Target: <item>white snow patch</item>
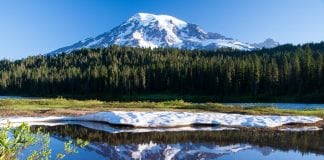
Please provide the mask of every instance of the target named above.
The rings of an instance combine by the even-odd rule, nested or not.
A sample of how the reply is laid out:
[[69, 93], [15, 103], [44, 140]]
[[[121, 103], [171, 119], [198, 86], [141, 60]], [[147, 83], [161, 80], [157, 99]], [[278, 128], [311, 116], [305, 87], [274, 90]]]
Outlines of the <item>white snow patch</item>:
[[[134, 16], [128, 20], [128, 24], [129, 23], [134, 20], [135, 20], [141, 24], [141, 26], [153, 26], [157, 24], [158, 29], [161, 30], [165, 30], [167, 34], [166, 33], [165, 39], [166, 43], [170, 46], [177, 46], [181, 45], [182, 41], [174, 32], [174, 28], [181, 29], [188, 25], [187, 24], [187, 23], [174, 17], [166, 15], [157, 15], [145, 13], [139, 13]], [[138, 42], [140, 42], [139, 46], [144, 47], [154, 48], [158, 47], [161, 42], [154, 40], [153, 41], [147, 37], [146, 37], [142, 31], [141, 36], [135, 35], [133, 33], [133, 38], [141, 40]]]
[[287, 116], [265, 115], [247, 115], [235, 114], [203, 112], [201, 113], [179, 112], [170, 112], [166, 111], [150, 112], [124, 111], [112, 111], [110, 112], [100, 112], [92, 114], [85, 115], [77, 117], [22, 117], [0, 118], [0, 124], [5, 124], [9, 121], [12, 123], [33, 122], [64, 121], [83, 121], [102, 122], [119, 125], [129, 125], [139, 127], [144, 127], [151, 128], [185, 126], [195, 124], [202, 124], [221, 125], [232, 126], [255, 127], [276, 127], [280, 126], [284, 124], [293, 123], [314, 123], [323, 119], [312, 116]]
[[195, 42], [202, 43], [202, 41], [196, 37], [188, 37], [187, 40], [190, 41]]
[[169, 25], [174, 25], [179, 28], [183, 28], [183, 27], [187, 26], [187, 23], [184, 21], [168, 15], [157, 15], [146, 13], [138, 13], [127, 21], [129, 22], [132, 20], [136, 20], [142, 23], [142, 25], [146, 26], [153, 22], [155, 22], [157, 21], [161, 26], [166, 27], [171, 26]]
[[239, 151], [249, 149], [253, 147], [251, 145], [243, 144], [234, 144], [236, 145], [220, 146], [217, 145], [212, 148], [208, 148], [204, 146], [202, 146], [198, 149], [196, 150], [192, 150], [187, 153], [191, 154], [200, 153], [200, 152], [216, 154], [227, 154], [239, 152]]
[[87, 48], [92, 47], [94, 45], [98, 44], [103, 41], [104, 37], [97, 40], [94, 40], [89, 43], [85, 46]]
[[142, 35], [139, 31], [135, 31], [132, 35], [133, 35], [133, 38], [138, 39], [142, 39]]
[[251, 115], [229, 114], [223, 113], [201, 113], [179, 112], [169, 112], [165, 111], [159, 112], [134, 112], [116, 111], [111, 112], [101, 112], [93, 114], [86, 115], [74, 118], [75, 120], [88, 121], [109, 122], [107, 123], [130, 125], [140, 127], [167, 127], [184, 126], [194, 124], [209, 124], [220, 125], [233, 126], [256, 127], [275, 127], [280, 126], [284, 124], [291, 123], [313, 123], [322, 120], [321, 118], [309, 116], [281, 116], [265, 115], [261, 116]]
[[250, 45], [237, 41], [233, 40], [221, 39], [207, 39], [203, 41], [202, 40], [202, 45], [205, 46], [212, 44], [215, 44], [221, 47], [226, 47], [242, 50], [246, 50], [253, 49], [254, 47]]
[[117, 36], [114, 44], [119, 45], [125, 45], [125, 43], [129, 41], [129, 39], [125, 39], [125, 35], [126, 36], [132, 33], [132, 29], [134, 28], [134, 24], [131, 24], [131, 26], [127, 27], [126, 31], [123, 32], [118, 34], [118, 36]]
[[138, 150], [132, 153], [132, 158], [135, 159], [142, 159], [142, 153], [147, 150], [151, 150], [155, 147], [159, 147], [158, 146], [157, 144], [152, 142], [151, 140], [149, 144], [139, 144], [138, 146]]
[[165, 158], [165, 160], [172, 160], [175, 156], [177, 153], [181, 151], [181, 148], [179, 144], [172, 146], [171, 145], [167, 145], [167, 146], [163, 152], [163, 154]]

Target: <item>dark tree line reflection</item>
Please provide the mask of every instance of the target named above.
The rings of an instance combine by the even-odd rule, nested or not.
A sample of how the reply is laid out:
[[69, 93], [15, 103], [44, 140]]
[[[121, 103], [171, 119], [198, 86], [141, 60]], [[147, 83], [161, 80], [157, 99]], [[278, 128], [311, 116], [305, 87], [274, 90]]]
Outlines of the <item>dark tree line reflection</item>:
[[[111, 146], [134, 144], [147, 144], [151, 142], [159, 144], [193, 143], [216, 144], [214, 145], [224, 146], [234, 144], [248, 144], [261, 147], [271, 147], [275, 149], [284, 151], [293, 150], [303, 153], [309, 153], [324, 154], [324, 136], [323, 131], [297, 132], [271, 131], [272, 130], [250, 129], [230, 130], [218, 131], [195, 131], [163, 132], [132, 133], [108, 133], [104, 131], [95, 130], [76, 125], [61, 125], [59, 126], [41, 126], [44, 132], [49, 132], [57, 138], [68, 139], [73, 139], [80, 138], [88, 141], [92, 143], [105, 143]], [[33, 125], [32, 129], [36, 131], [38, 127]]]

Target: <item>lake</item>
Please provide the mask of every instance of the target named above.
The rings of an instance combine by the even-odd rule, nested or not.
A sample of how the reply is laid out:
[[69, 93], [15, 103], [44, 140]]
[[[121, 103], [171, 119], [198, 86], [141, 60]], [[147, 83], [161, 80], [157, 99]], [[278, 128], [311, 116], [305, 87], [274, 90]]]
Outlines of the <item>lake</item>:
[[320, 104], [304, 103], [223, 103], [221, 104], [232, 106], [249, 107], [273, 107], [283, 109], [318, 109], [316, 108], [324, 109], [324, 104]]
[[0, 99], [22, 99], [24, 97], [16, 96], [0, 96]]
[[[129, 133], [111, 133], [87, 128], [80, 125], [70, 125], [46, 126], [41, 126], [45, 132], [51, 133], [50, 140], [50, 146], [53, 156], [64, 151], [64, 143], [70, 140], [74, 141], [78, 138], [89, 141], [89, 145], [84, 148], [78, 148], [78, 154], [66, 155], [65, 159], [73, 160], [94, 159], [98, 160], [105, 159], [110, 159], [114, 160], [119, 159], [123, 160], [134, 159], [152, 159], [156, 160], [165, 159], [184, 159], [188, 160], [203, 159], [210, 159], [229, 160], [236, 159], [281, 160], [293, 159], [320, 160], [324, 160], [324, 136], [323, 131], [299, 132], [275, 132], [263, 130], [250, 130], [246, 129], [236, 130], [210, 131], [193, 131], [161, 132]], [[25, 159], [28, 153], [40, 146], [34, 146], [24, 151], [20, 158]], [[31, 130], [36, 131], [39, 126], [33, 126]], [[116, 128], [115, 125], [110, 127]]]
[[0, 99], [41, 99], [41, 97], [30, 97], [16, 96], [0, 96]]

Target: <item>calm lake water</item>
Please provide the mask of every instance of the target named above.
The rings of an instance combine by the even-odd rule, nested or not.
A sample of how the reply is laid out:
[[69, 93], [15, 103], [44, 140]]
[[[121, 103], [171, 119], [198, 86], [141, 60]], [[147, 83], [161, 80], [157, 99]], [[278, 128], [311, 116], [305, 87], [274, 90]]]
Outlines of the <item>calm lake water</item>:
[[228, 105], [244, 107], [274, 107], [284, 109], [315, 109], [319, 108], [322, 109], [324, 108], [324, 104], [319, 104], [301, 103], [223, 103], [224, 105]]
[[[51, 127], [47, 126], [42, 126], [45, 132], [51, 133], [51, 137], [50, 148], [53, 150], [52, 155], [64, 152], [64, 142], [71, 140], [75, 141], [78, 138], [89, 141], [89, 145], [84, 148], [78, 148], [78, 154], [68, 155], [64, 159], [73, 160], [84, 160], [91, 159], [100, 160], [109, 159], [113, 160], [144, 159], [152, 159], [156, 160], [169, 159], [184, 159], [188, 160], [205, 159], [234, 160], [232, 159], [249, 160], [253, 159], [262, 160], [286, 160], [290, 159], [319, 160], [324, 160], [324, 136], [323, 131], [305, 132], [277, 132], [275, 133], [268, 131], [236, 130], [218, 131], [197, 131], [185, 132], [181, 131], [175, 132], [157, 132], [135, 133], [112, 133], [86, 128], [79, 125], [63, 125]], [[32, 150], [40, 147], [34, 146], [24, 151], [20, 158], [25, 159], [27, 154]], [[36, 131], [37, 125], [31, 128]], [[51, 159], [55, 159], [54, 155]]]
[[0, 96], [0, 99], [22, 99], [22, 97], [18, 96]]
[[41, 99], [41, 97], [29, 97], [15, 96], [0, 96], [0, 99]]

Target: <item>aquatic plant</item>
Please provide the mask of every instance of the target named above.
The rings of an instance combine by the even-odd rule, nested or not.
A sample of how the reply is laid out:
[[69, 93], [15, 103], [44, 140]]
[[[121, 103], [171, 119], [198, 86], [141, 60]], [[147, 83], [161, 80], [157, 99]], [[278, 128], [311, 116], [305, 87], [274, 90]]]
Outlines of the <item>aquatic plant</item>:
[[[8, 124], [0, 129], [0, 160], [17, 160], [22, 151], [27, 148], [32, 146], [39, 145], [38, 149], [31, 152], [31, 153], [27, 158], [27, 160], [46, 160], [50, 159], [52, 155], [51, 156], [52, 151], [49, 146], [50, 142], [50, 134], [42, 132], [39, 127], [37, 133], [33, 133], [30, 127], [27, 123], [23, 123], [17, 127], [12, 127], [9, 122]], [[71, 141], [64, 143], [64, 152], [56, 155], [56, 159], [59, 160], [63, 159], [66, 155], [70, 154], [74, 154], [78, 152], [77, 149], [78, 147], [82, 148], [86, 146], [88, 142], [78, 138], [75, 142]]]

